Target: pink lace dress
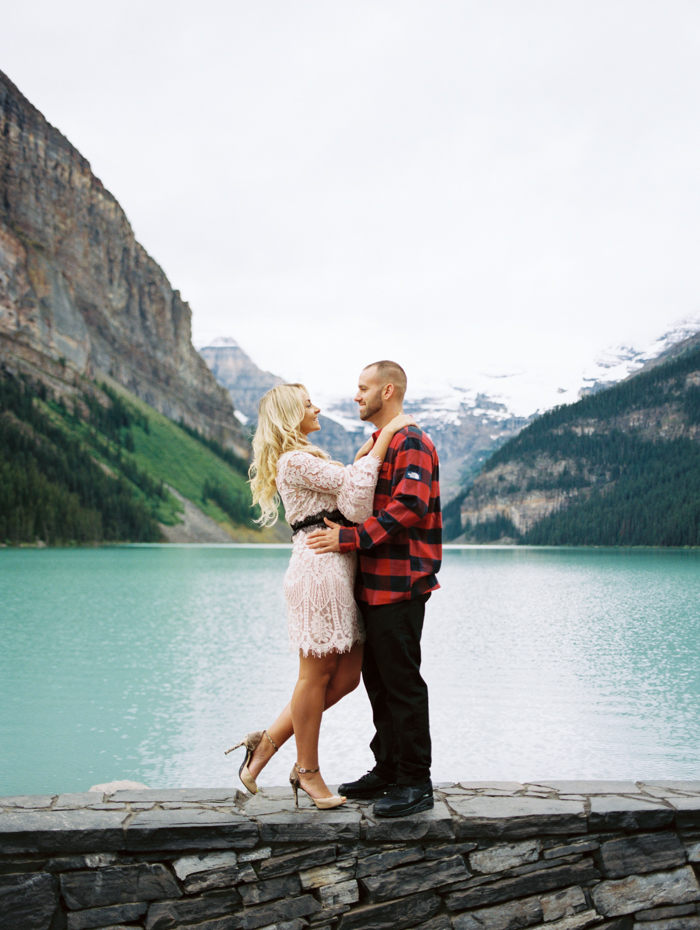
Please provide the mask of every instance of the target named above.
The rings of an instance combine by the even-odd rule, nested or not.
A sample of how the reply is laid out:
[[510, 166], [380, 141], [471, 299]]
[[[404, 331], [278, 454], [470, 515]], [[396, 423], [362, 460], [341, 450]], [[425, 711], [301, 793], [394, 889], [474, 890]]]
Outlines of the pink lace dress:
[[[347, 652], [355, 643], [364, 642], [364, 629], [361, 616], [353, 595], [356, 567], [356, 553], [317, 553], [306, 546], [306, 536], [319, 527], [300, 529], [293, 537], [292, 555], [284, 581], [284, 591], [287, 605], [290, 647], [304, 655], [322, 656], [330, 652]], [[276, 485], [284, 506], [287, 521], [292, 524], [324, 510], [330, 511], [337, 509], [349, 520], [360, 524], [371, 516], [375, 489], [381, 464], [375, 456], [365, 456], [353, 465], [343, 466], [331, 463], [305, 452], [298, 451], [283, 454], [278, 461]]]

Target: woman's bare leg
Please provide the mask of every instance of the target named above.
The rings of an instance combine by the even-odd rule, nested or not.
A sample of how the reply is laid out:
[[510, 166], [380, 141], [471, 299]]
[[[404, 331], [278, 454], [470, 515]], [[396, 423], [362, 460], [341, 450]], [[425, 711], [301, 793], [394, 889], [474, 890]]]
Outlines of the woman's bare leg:
[[[335, 652], [322, 657], [308, 656], [300, 656], [299, 677], [292, 696], [291, 710], [297, 749], [297, 763], [299, 767], [309, 770], [319, 769], [318, 746], [320, 726], [325, 704], [327, 687], [336, 669], [340, 656]], [[319, 798], [331, 797], [331, 793], [324, 782], [320, 771], [310, 772], [299, 775], [302, 786], [314, 797]]]
[[[335, 667], [325, 691], [324, 710], [336, 704], [340, 699], [354, 690], [360, 683], [363, 651], [363, 644], [356, 644], [348, 653], [334, 654], [337, 660]], [[292, 715], [292, 705], [290, 701], [267, 731], [275, 745], [279, 748], [294, 735], [294, 729]], [[256, 749], [249, 765], [249, 771], [255, 780], [274, 754], [275, 750], [270, 741], [265, 736]]]

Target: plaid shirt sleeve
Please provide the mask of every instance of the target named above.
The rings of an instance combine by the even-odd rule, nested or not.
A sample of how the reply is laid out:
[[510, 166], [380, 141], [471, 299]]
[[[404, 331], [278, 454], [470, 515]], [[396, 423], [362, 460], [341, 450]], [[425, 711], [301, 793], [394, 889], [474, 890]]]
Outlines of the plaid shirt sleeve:
[[420, 439], [420, 435], [407, 429], [397, 434], [401, 439], [395, 455], [392, 486], [389, 500], [383, 508], [357, 528], [345, 528], [340, 531], [340, 552], [346, 552], [356, 549], [369, 549], [388, 541], [391, 537], [408, 529], [421, 521], [428, 511], [431, 493], [433, 465], [432, 456]]

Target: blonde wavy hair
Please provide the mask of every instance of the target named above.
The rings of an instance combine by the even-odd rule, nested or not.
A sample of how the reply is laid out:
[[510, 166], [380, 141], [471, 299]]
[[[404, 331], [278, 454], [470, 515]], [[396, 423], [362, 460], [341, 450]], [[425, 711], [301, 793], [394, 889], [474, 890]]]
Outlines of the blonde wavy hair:
[[303, 451], [326, 460], [331, 459], [324, 451], [310, 443], [299, 428], [306, 412], [301, 392], [308, 393], [303, 384], [293, 383], [278, 385], [267, 392], [260, 401], [258, 411], [258, 423], [253, 441], [253, 460], [249, 470], [249, 478], [252, 494], [253, 503], [259, 505], [262, 515], [255, 521], [263, 526], [271, 526], [277, 523], [280, 500], [276, 485], [277, 464], [282, 454], [293, 451]]

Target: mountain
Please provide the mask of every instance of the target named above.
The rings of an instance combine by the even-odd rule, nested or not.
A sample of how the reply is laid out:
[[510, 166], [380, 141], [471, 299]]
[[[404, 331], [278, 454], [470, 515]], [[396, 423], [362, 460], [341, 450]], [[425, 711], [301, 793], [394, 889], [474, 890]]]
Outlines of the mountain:
[[[259, 400], [272, 387], [285, 382], [281, 377], [260, 369], [243, 350], [233, 338], [219, 337], [207, 345], [199, 348], [199, 352], [220, 385], [226, 388], [237, 411], [241, 411], [252, 434], [257, 418]], [[329, 453], [333, 459], [347, 464], [352, 461], [358, 448], [364, 441], [364, 430], [359, 420], [351, 421], [340, 415], [327, 416], [322, 414], [320, 418], [321, 431], [313, 437], [314, 442]]]
[[88, 162], [0, 71], [0, 361], [8, 371], [28, 374], [71, 403], [76, 379], [109, 377], [174, 421], [181, 421], [246, 457], [250, 448], [226, 391], [220, 387], [191, 343], [191, 309], [135, 237], [122, 208], [92, 172]]
[[551, 545], [700, 545], [700, 334], [695, 333], [686, 339], [664, 346], [663, 357], [645, 360], [638, 372], [612, 387], [591, 393], [577, 403], [557, 407], [541, 415], [490, 457], [477, 478], [446, 510], [447, 534], [478, 542], [502, 540]]

